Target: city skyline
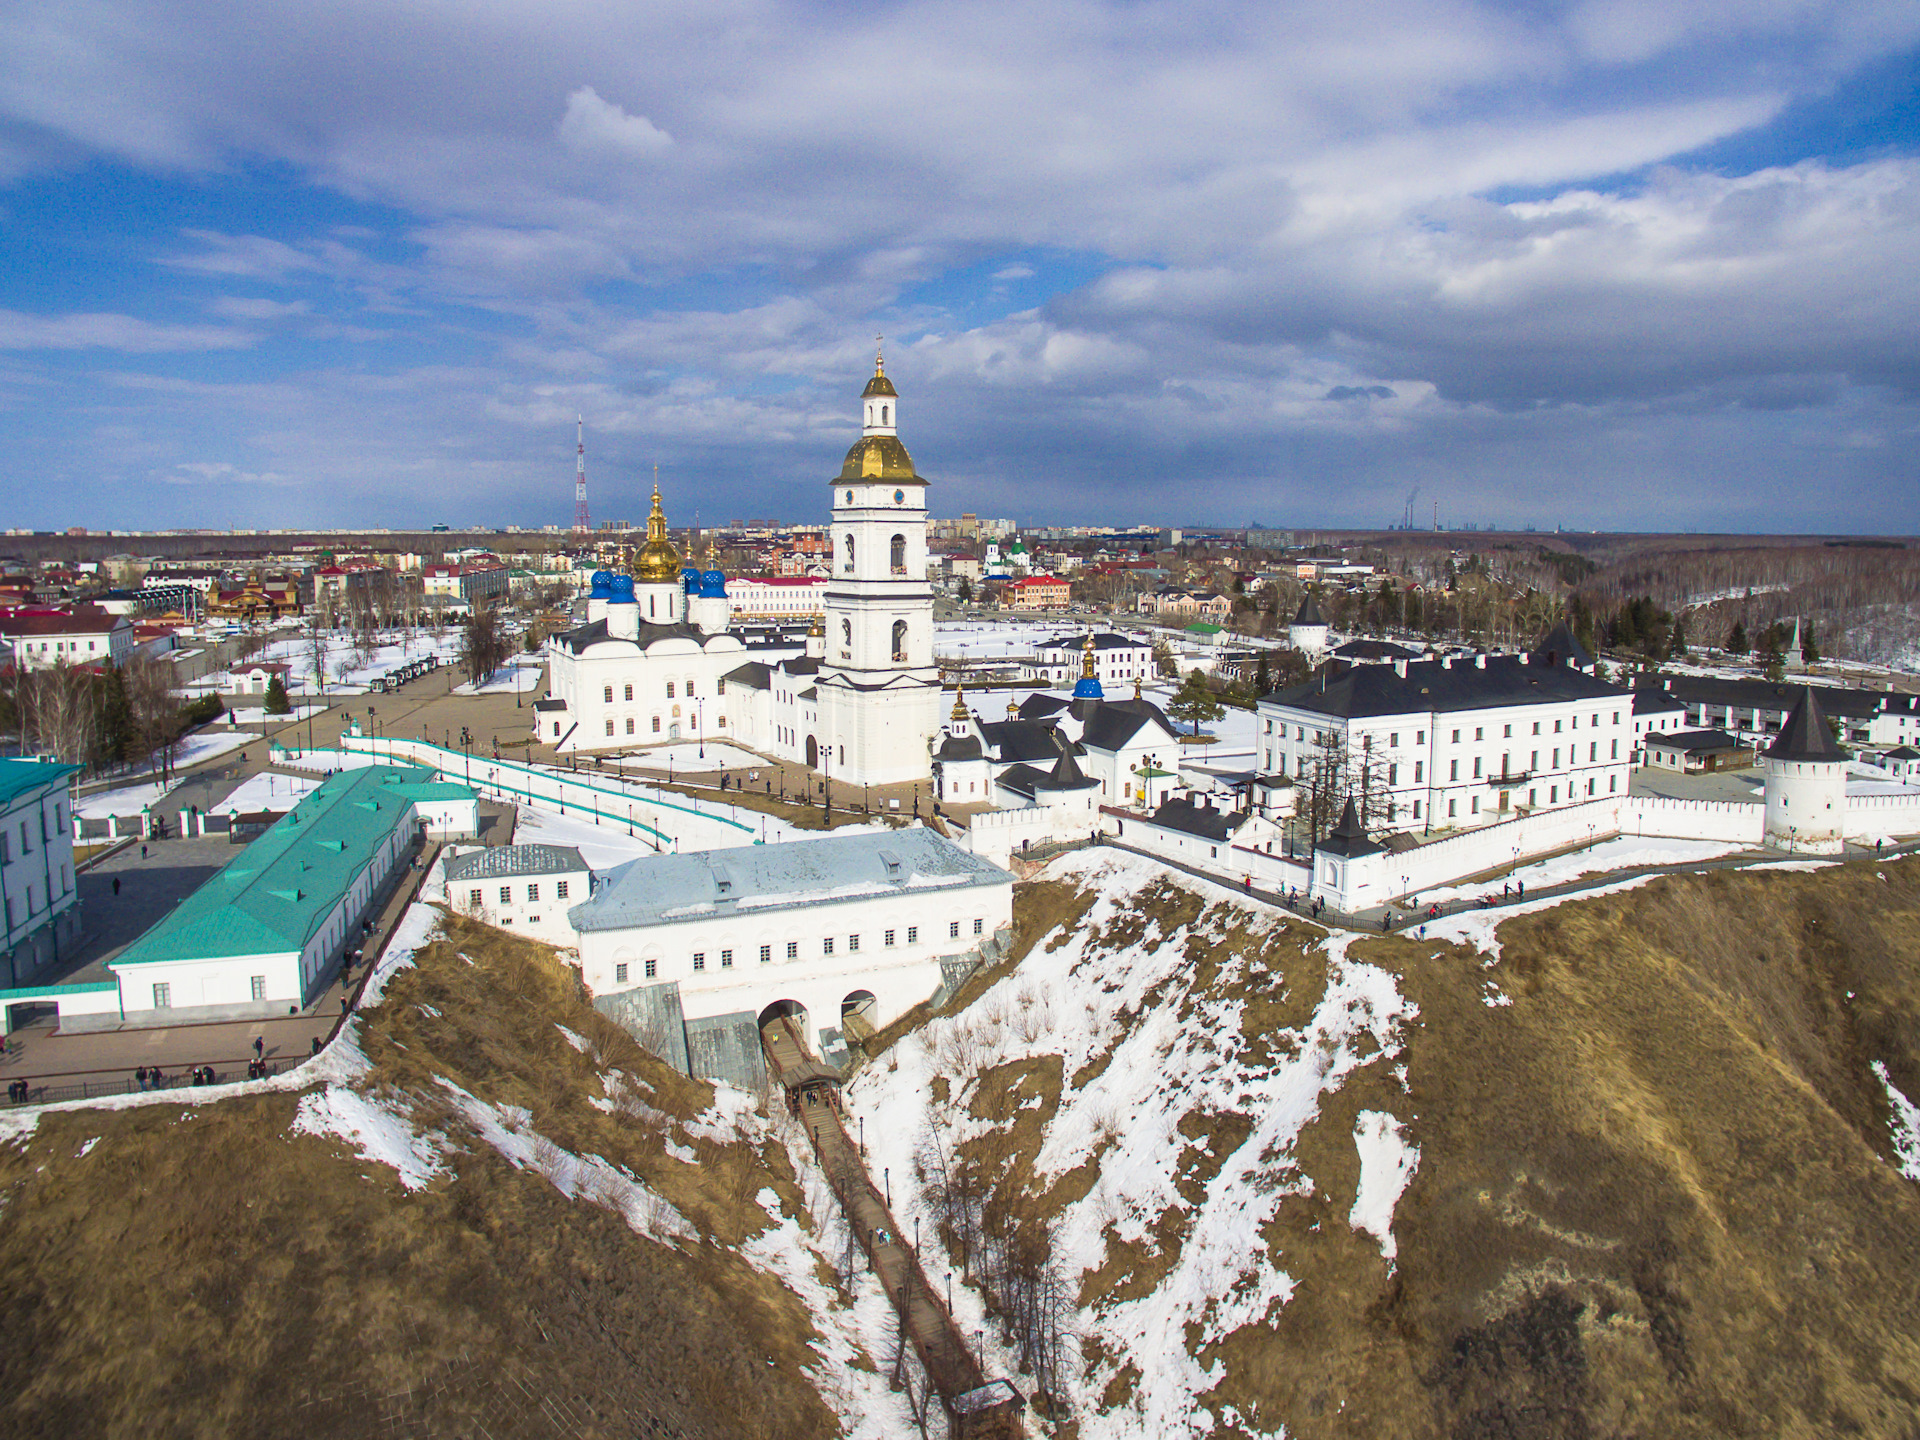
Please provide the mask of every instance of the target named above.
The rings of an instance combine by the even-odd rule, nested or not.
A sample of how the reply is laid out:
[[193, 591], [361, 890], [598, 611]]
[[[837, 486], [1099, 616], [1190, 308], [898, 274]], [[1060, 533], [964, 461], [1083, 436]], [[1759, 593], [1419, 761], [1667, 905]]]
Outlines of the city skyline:
[[1920, 17], [1894, 6], [1780, 6], [1737, 16], [1677, 4], [1387, 11], [1356, 38], [1350, 12], [1310, 7], [728, 7], [692, 15], [505, 5], [465, 20], [347, 3], [287, 16], [213, 5], [187, 31], [168, 8], [25, 5], [0, 22], [1, 401], [9, 418], [6, 524], [30, 527], [569, 525], [579, 413], [595, 518], [639, 515], [657, 461], [675, 525], [739, 515], [815, 520], [848, 443], [878, 331], [902, 397], [901, 433], [947, 513], [1010, 514], [1036, 526], [1119, 515], [1149, 523], [1374, 528], [1412, 518], [1590, 529], [1889, 533], [1914, 529], [1920, 186], [1913, 99]]

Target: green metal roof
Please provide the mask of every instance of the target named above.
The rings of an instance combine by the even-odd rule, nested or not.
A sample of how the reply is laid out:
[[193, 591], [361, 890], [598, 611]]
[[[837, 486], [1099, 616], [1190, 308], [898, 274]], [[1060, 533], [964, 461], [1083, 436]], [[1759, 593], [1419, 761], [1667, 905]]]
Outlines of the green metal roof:
[[27, 759], [0, 759], [0, 807], [8, 806], [21, 796], [37, 788], [48, 786], [63, 786], [70, 776], [79, 772], [81, 766]]
[[134, 965], [303, 950], [415, 799], [471, 794], [467, 787], [432, 781], [432, 772], [417, 766], [377, 765], [335, 773], [108, 965], [115, 971]]

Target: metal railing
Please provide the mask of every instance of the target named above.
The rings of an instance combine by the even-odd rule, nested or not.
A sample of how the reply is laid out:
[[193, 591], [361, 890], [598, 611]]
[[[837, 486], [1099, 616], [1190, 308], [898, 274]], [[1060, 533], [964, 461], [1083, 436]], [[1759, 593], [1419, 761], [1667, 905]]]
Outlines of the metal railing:
[[[311, 1055], [284, 1057], [259, 1063], [255, 1075], [247, 1073], [252, 1061], [201, 1063], [162, 1073], [159, 1081], [140, 1081], [131, 1076], [118, 1079], [88, 1079], [67, 1083], [37, 1082], [19, 1077], [9, 1080], [6, 1091], [0, 1094], [0, 1109], [129, 1094], [203, 1088], [281, 1074], [307, 1062]], [[14, 1087], [23, 1082], [28, 1087], [22, 1099]], [[196, 1074], [204, 1074], [211, 1068], [212, 1079], [195, 1079]]]

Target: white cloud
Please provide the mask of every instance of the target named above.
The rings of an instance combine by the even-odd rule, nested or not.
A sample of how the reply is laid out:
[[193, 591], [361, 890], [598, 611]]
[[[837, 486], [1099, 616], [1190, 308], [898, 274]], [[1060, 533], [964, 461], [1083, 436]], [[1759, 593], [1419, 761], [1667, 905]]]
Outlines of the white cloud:
[[214, 313], [231, 320], [268, 322], [307, 315], [311, 309], [310, 303], [305, 301], [282, 302], [256, 297], [222, 296], [210, 302], [208, 308]]
[[643, 116], [631, 115], [618, 105], [605, 101], [591, 86], [581, 86], [568, 96], [566, 110], [558, 126], [559, 139], [570, 148], [583, 151], [608, 151], [635, 157], [654, 157], [672, 146], [672, 138]]
[[106, 313], [28, 314], [15, 311], [0, 311], [0, 350], [60, 350], [103, 349], [134, 353], [153, 353], [247, 348], [255, 343], [256, 337], [247, 331], [221, 327], [154, 324], [125, 314]]

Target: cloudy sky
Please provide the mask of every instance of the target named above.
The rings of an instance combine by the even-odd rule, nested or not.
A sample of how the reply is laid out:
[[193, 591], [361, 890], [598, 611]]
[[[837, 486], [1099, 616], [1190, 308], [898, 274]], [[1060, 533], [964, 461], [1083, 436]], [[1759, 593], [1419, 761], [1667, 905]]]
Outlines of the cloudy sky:
[[1322, 4], [1052, 0], [845, 4], [310, 1], [17, 0], [0, 11], [0, 523], [27, 526], [570, 524], [575, 414], [585, 413], [595, 518], [637, 517], [657, 462], [673, 522], [821, 518], [880, 332], [903, 399], [903, 437], [934, 486], [933, 508], [1046, 521], [1382, 525], [1402, 515], [1510, 525], [1913, 532], [1920, 527], [1920, 5], [1801, 0]]

